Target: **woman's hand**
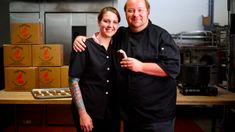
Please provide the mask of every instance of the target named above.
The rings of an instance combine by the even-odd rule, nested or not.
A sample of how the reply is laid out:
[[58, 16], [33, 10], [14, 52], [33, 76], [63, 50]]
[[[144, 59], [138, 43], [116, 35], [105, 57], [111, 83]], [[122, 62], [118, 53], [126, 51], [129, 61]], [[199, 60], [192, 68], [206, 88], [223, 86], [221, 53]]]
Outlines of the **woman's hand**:
[[81, 129], [85, 132], [89, 132], [92, 131], [93, 127], [92, 119], [91, 118], [87, 113], [86, 111], [79, 111], [80, 121], [80, 125]]
[[77, 36], [74, 41], [73, 44], [73, 49], [77, 52], [81, 52], [85, 50], [86, 46], [84, 43], [85, 42], [87, 38], [84, 36]]

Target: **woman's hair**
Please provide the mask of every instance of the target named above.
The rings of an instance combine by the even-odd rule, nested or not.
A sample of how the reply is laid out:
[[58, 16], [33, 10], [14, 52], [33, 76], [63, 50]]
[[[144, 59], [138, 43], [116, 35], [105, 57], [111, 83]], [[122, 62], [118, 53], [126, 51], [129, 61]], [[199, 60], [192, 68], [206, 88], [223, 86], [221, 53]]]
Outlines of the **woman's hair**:
[[[146, 7], [149, 11], [150, 9], [150, 7], [149, 0], [144, 0], [145, 2]], [[124, 11], [126, 11], [128, 0], [127, 0], [124, 6]]]
[[115, 9], [117, 8], [111, 7], [105, 7], [101, 9], [98, 15], [98, 21], [101, 21], [102, 19], [104, 14], [109, 11], [117, 15], [118, 19], [118, 23], [119, 21], [120, 23], [121, 19], [119, 12]]

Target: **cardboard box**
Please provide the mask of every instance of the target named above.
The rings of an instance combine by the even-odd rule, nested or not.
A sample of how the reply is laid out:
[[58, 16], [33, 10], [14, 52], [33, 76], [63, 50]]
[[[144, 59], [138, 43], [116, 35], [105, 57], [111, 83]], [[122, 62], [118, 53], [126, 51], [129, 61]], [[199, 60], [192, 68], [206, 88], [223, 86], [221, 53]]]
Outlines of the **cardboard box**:
[[4, 55], [4, 66], [32, 66], [32, 58], [31, 45], [17, 45], [5, 44], [3, 45]]
[[10, 24], [11, 34], [11, 44], [43, 44], [44, 40], [43, 26], [42, 24], [38, 22], [24, 23], [17, 23], [15, 22]]
[[67, 82], [69, 82], [68, 78], [69, 80], [68, 74], [69, 66], [61, 66], [61, 86], [62, 88], [67, 87], [69, 87], [69, 83]]
[[210, 26], [211, 24], [211, 17], [209, 16], [205, 17], [207, 16], [202, 16], [202, 25], [205, 26]]
[[38, 68], [36, 67], [5, 67], [5, 90], [8, 91], [31, 91], [33, 87], [34, 88], [38, 88]]
[[60, 79], [61, 72], [61, 68], [59, 67], [39, 67], [39, 88], [60, 88], [60, 83], [61, 77]]
[[32, 63], [33, 61], [33, 66], [62, 66], [63, 64], [63, 45], [61, 44], [46, 44], [44, 45], [32, 45], [32, 50], [33, 58]]

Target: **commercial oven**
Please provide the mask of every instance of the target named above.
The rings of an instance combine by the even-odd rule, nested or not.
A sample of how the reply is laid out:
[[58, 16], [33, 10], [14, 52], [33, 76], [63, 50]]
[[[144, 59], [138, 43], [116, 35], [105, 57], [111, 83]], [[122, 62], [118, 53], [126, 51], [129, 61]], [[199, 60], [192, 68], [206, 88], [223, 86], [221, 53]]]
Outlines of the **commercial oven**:
[[48, 43], [56, 43], [63, 44], [64, 46], [64, 63], [67, 64], [69, 63], [69, 59], [70, 53], [72, 50], [72, 44], [74, 39], [77, 35], [81, 35], [90, 36], [94, 33], [98, 31], [98, 27], [96, 21], [97, 13], [45, 13], [45, 42]]

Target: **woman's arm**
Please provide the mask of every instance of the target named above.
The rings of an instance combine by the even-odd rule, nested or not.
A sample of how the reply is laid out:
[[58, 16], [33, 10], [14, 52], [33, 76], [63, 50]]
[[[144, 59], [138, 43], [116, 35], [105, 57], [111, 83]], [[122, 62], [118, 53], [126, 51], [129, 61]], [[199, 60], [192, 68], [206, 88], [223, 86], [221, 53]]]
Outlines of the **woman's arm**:
[[80, 125], [81, 129], [82, 129], [86, 132], [92, 131], [93, 126], [91, 117], [90, 117], [86, 111], [82, 96], [82, 95], [79, 85], [79, 78], [74, 78], [70, 77], [69, 79], [70, 89], [73, 101], [75, 104], [77, 108], [80, 119]]

